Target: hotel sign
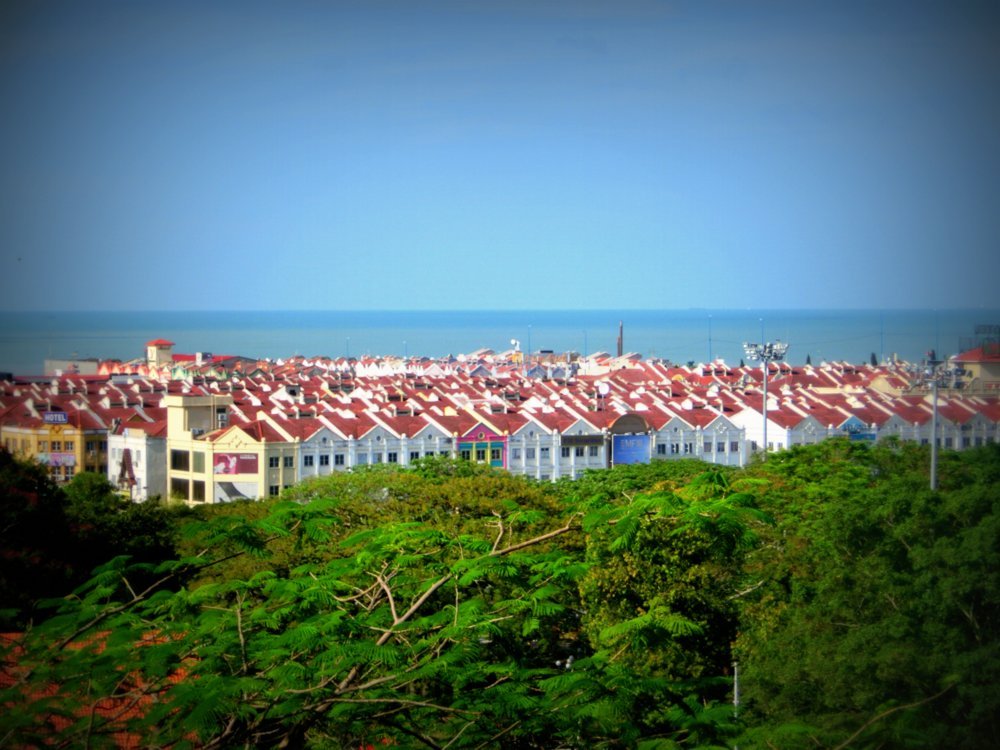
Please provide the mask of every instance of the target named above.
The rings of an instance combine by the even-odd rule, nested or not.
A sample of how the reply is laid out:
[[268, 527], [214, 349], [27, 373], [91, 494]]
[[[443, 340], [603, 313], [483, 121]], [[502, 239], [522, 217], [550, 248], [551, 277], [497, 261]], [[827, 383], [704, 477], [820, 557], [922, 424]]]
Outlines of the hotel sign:
[[44, 413], [43, 418], [44, 423], [49, 424], [64, 424], [68, 423], [68, 416], [65, 412], [59, 411], [50, 411]]

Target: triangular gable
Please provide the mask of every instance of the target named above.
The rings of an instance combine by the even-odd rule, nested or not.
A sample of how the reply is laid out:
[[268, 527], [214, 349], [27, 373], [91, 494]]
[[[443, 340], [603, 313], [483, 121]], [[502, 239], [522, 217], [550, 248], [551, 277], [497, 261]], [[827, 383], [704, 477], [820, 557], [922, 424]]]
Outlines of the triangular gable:
[[577, 418], [568, 428], [562, 431], [562, 435], [590, 435], [601, 434], [601, 430], [582, 418]]
[[438, 425], [425, 419], [425, 424], [409, 438], [414, 439], [420, 439], [434, 436], [442, 438], [451, 436]]
[[472, 439], [477, 440], [483, 440], [502, 439], [504, 436], [480, 419], [475, 426], [459, 437], [461, 439], [468, 440]]
[[254, 424], [246, 426], [235, 425], [225, 428], [221, 431], [214, 434], [212, 441], [216, 450], [227, 448], [243, 448], [249, 445], [260, 445], [262, 441], [260, 437], [256, 434], [260, 432], [258, 424]]
[[319, 445], [336, 441], [346, 440], [346, 437], [341, 434], [330, 426], [322, 422], [323, 418], [321, 417], [315, 421], [322, 423], [319, 429], [302, 442], [303, 446]]
[[867, 430], [869, 427], [865, 422], [855, 415], [851, 415], [836, 426], [840, 431], [850, 432], [863, 430]]

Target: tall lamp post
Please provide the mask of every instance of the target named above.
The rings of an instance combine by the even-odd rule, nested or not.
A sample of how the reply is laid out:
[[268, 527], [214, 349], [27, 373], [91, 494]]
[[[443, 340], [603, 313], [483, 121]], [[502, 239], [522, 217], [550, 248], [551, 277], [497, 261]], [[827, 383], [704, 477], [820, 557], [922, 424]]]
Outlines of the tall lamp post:
[[958, 378], [965, 373], [961, 369], [950, 367], [941, 367], [939, 362], [931, 360], [927, 364], [921, 380], [922, 384], [930, 387], [932, 396], [932, 406], [931, 435], [930, 444], [931, 448], [930, 465], [930, 487], [932, 491], [938, 489], [937, 474], [938, 452], [938, 392], [939, 386], [958, 385]]
[[769, 370], [769, 365], [771, 361], [779, 362], [783, 360], [788, 349], [789, 344], [779, 342], [753, 343], [745, 342], [743, 346], [746, 357], [752, 361], [761, 361], [763, 370], [763, 401], [762, 405], [763, 423], [763, 436], [762, 440], [763, 456], [766, 460], [767, 450], [767, 390]]

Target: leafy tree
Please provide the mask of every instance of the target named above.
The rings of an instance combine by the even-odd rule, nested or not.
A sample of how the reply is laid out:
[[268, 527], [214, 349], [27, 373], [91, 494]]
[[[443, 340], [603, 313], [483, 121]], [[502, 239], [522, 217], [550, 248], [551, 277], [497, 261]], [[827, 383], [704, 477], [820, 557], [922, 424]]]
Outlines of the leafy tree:
[[186, 511], [181, 507], [168, 507], [154, 500], [136, 504], [123, 497], [103, 475], [81, 471], [63, 489], [65, 496], [64, 514], [68, 524], [71, 546], [70, 557], [82, 583], [95, 567], [117, 555], [128, 555], [136, 561], [156, 563], [173, 557], [175, 553], [175, 537], [178, 524]]
[[[997, 745], [1000, 596], [1000, 447], [940, 455], [938, 492], [928, 490], [927, 448], [891, 442], [870, 447], [844, 440], [784, 451], [739, 472], [687, 461], [618, 468], [550, 486], [448, 461], [433, 461], [412, 471], [383, 467], [309, 481], [273, 502], [205, 509], [185, 522], [181, 558], [164, 562], [115, 557], [20, 638], [2, 677], [0, 733], [10, 745], [110, 745], [124, 728], [151, 745], [356, 747], [385, 742], [397, 747], [731, 747], [992, 747]], [[734, 642], [743, 682], [739, 729], [734, 719], [725, 676]]]
[[760, 501], [779, 521], [747, 566], [754, 590], [744, 597], [738, 651], [744, 677], [745, 718], [751, 727], [743, 743], [785, 747], [995, 747], [1000, 741], [1000, 699], [995, 688], [1000, 680], [998, 629], [1000, 622], [1000, 451], [996, 445], [983, 450], [943, 454], [941, 492], [931, 492], [927, 480], [927, 451], [919, 446], [891, 443], [870, 448], [844, 441], [785, 452], [753, 469], [769, 480]]
[[582, 584], [583, 601], [588, 613], [586, 621], [588, 635], [598, 643], [606, 627], [654, 612], [684, 621], [687, 625], [672, 638], [658, 639], [653, 632], [645, 650], [631, 656], [634, 668], [651, 669], [675, 679], [714, 677], [727, 673], [731, 663], [730, 647], [737, 630], [737, 612], [732, 597], [740, 580], [742, 556], [754, 544], [753, 526], [768, 519], [755, 511], [752, 496], [734, 490], [727, 471], [717, 470], [701, 474], [677, 492], [663, 491], [634, 498], [630, 513], [616, 524], [594, 531], [588, 542], [588, 558], [592, 564]]
[[34, 616], [34, 603], [38, 600], [66, 594], [89, 578], [95, 567], [120, 554], [126, 554], [138, 561], [154, 562], [172, 558], [175, 553], [173, 540], [178, 514], [155, 503], [132, 504], [122, 500], [102, 475], [80, 472], [65, 488], [55, 485], [44, 466], [30, 461], [19, 461], [3, 450], [0, 454], [0, 494], [3, 519], [0, 531], [0, 623], [7, 629], [18, 629], [28, 624]]
[[36, 463], [17, 460], [5, 449], [0, 448], [0, 624], [6, 629], [22, 627], [31, 615], [34, 600], [63, 593], [70, 587], [70, 566], [63, 553], [67, 539], [65, 523], [62, 514], [63, 496], [44, 467]]
[[[210, 551], [153, 567], [113, 560], [20, 643], [18, 682], [0, 694], [0, 700], [17, 709], [0, 720], [0, 728], [21, 744], [39, 744], [52, 732], [49, 717], [57, 710], [67, 724], [59, 738], [70, 744], [110, 742], [123, 725], [93, 708], [96, 695], [143, 707], [123, 724], [153, 745], [189, 742], [203, 746], [355, 746], [383, 741], [399, 747], [614, 747], [712, 744], [732, 730], [730, 712], [669, 675], [635, 670], [653, 628], [661, 639], [691, 633], [696, 627], [678, 616], [607, 617], [595, 642], [580, 637], [580, 583], [591, 568], [580, 538], [598, 546], [606, 528], [626, 529], [651, 510], [648, 502], [582, 504], [541, 512], [528, 506], [552, 499], [533, 484], [485, 476], [450, 478], [446, 484], [481, 480], [482, 491], [455, 505], [459, 492], [438, 497], [411, 495], [401, 503], [431, 520], [388, 519], [381, 505], [364, 517], [355, 498], [326, 498], [273, 504], [266, 517], [237, 525], [230, 516], [211, 519], [199, 530]], [[309, 547], [326, 554], [277, 569], [171, 590], [172, 585], [240, 553], [265, 560], [270, 544], [292, 540], [302, 553]], [[38, 693], [25, 685], [61, 685], [54, 700], [32, 700]], [[696, 512], [677, 519], [677, 527], [716, 522]], [[393, 473], [384, 475], [384, 487], [415, 489]], [[145, 590], [132, 584], [136, 571], [156, 578]], [[366, 497], [372, 477], [358, 475], [358, 497]], [[520, 504], [503, 495], [508, 490], [523, 492]]]

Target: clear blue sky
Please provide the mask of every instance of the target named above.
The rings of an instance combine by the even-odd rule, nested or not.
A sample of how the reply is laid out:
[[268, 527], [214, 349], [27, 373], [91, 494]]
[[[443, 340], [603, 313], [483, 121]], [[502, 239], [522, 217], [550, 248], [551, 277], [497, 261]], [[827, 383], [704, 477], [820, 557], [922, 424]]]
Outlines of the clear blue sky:
[[625, 1], [301, 2], [12, 2], [0, 12], [0, 309], [352, 309], [797, 307], [928, 308], [997, 306], [1000, 275], [1000, 4], [993, 2], [689, 2]]

